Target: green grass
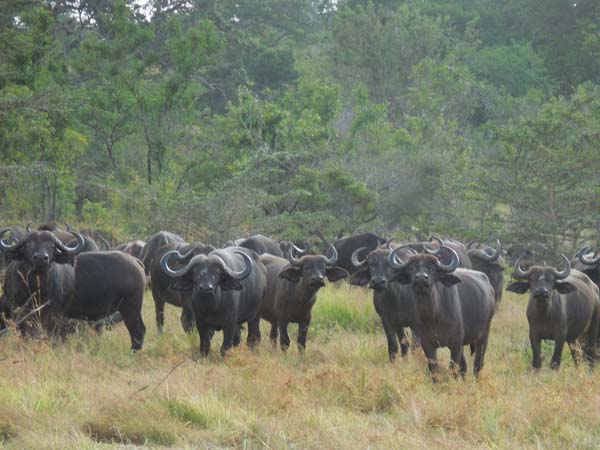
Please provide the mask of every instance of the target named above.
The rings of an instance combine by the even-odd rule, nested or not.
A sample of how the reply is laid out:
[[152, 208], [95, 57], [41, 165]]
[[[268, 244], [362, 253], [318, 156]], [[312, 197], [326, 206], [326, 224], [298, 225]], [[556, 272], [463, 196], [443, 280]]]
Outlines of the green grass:
[[[284, 449], [405, 449], [600, 448], [600, 378], [584, 366], [574, 367], [566, 349], [559, 373], [548, 368], [552, 345], [544, 345], [544, 367], [539, 373], [532, 372], [525, 314], [526, 297], [507, 294], [494, 321], [484, 370], [477, 381], [470, 372], [465, 380], [455, 380], [445, 372], [444, 382], [433, 384], [426, 372], [426, 361], [419, 349], [393, 364], [388, 363], [386, 339], [372, 306], [371, 292], [344, 285], [322, 289], [315, 307], [305, 355], [299, 354], [293, 345], [287, 353], [273, 352], [265, 341], [256, 354], [241, 345], [223, 360], [218, 353], [222, 333], [217, 333], [209, 360], [196, 360], [198, 335], [182, 333], [177, 308], [166, 307], [165, 335], [157, 335], [152, 298], [148, 293], [143, 313], [147, 328], [145, 348], [137, 355], [130, 355], [128, 334], [122, 325], [100, 336], [85, 328], [64, 343], [19, 340], [14, 334], [0, 340], [0, 447], [11, 449], [197, 448]], [[447, 366], [449, 358], [447, 350], [439, 351], [442, 366]]]

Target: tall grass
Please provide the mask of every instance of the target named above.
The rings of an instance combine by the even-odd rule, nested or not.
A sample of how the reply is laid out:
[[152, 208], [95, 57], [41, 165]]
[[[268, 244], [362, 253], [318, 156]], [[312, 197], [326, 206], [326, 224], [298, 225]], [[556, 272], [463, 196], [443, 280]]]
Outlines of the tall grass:
[[[426, 372], [425, 360], [420, 349], [394, 364], [388, 364], [386, 341], [368, 291], [344, 286], [325, 288], [318, 296], [305, 355], [299, 354], [293, 345], [286, 354], [272, 352], [264, 342], [256, 354], [241, 346], [223, 360], [215, 350], [205, 362], [192, 357], [198, 345], [198, 335], [186, 336], [180, 328], [177, 309], [167, 305], [165, 335], [157, 335], [151, 296], [146, 299], [144, 316], [148, 330], [144, 349], [136, 355], [129, 355], [129, 338], [122, 325], [100, 336], [86, 329], [63, 344], [46, 341], [24, 341], [10, 335], [0, 341], [0, 448], [60, 449], [137, 448], [351, 449], [384, 448], [448, 449], [553, 448], [600, 448], [600, 377], [583, 366], [574, 367], [565, 351], [562, 370], [555, 372], [548, 368], [551, 346], [544, 347], [544, 368], [536, 374], [531, 370], [524, 297], [507, 294], [494, 321], [485, 367], [478, 381], [469, 373], [465, 381], [448, 377], [444, 382], [432, 384]], [[439, 351], [444, 366], [449, 360], [448, 351]], [[216, 334], [214, 349], [220, 347], [221, 333]]]

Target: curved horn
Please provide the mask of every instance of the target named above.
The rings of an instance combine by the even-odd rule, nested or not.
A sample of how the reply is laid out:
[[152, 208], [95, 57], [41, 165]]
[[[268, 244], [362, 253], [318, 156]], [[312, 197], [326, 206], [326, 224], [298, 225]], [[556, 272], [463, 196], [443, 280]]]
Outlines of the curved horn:
[[161, 268], [166, 275], [172, 278], [177, 278], [182, 276], [188, 273], [190, 269], [198, 259], [206, 255], [198, 255], [194, 257], [182, 268], [178, 270], [174, 270], [169, 267], [169, 260], [173, 255], [177, 255], [175, 259], [180, 260], [185, 259], [185, 255], [181, 255], [178, 250], [172, 250], [167, 252], [161, 257], [160, 264]]
[[0, 231], [0, 248], [3, 252], [4, 251], [10, 250], [15, 248], [19, 245], [18, 241], [12, 245], [10, 245], [5, 241], [4, 236], [6, 233], [12, 231], [9, 227]]
[[29, 233], [33, 232], [32, 231], [31, 226], [34, 224], [31, 222], [29, 223], [28, 223], [26, 227], [26, 231]]
[[436, 249], [430, 249], [424, 245], [423, 246], [424, 250], [428, 253], [433, 255], [437, 257], [439, 255], [441, 247], [444, 245], [441, 239], [433, 236], [429, 238], [429, 242], [437, 242], [438, 244], [438, 248]]
[[[449, 247], [442, 245], [438, 250], [437, 255], [436, 253], [437, 258], [436, 263], [437, 267], [441, 272], [448, 273], [454, 272], [458, 268], [459, 262], [459, 257], [455, 250]], [[440, 260], [439, 255], [443, 249], [449, 251], [452, 256], [452, 258], [449, 264], [443, 264]]]
[[502, 252], [502, 246], [501, 242], [497, 239], [497, 247], [495, 251], [491, 254], [487, 253], [487, 249], [483, 250], [479, 253], [478, 254], [479, 257], [485, 261], [489, 262], [493, 262], [497, 260], [501, 256]]
[[569, 259], [563, 254], [561, 254], [561, 257], [565, 265], [565, 267], [562, 271], [558, 271], [555, 267], [553, 270], [555, 276], [557, 280], [561, 280], [567, 278], [570, 273], [571, 269], [571, 265]]
[[367, 259], [367, 258], [361, 261], [358, 260], [358, 255], [361, 251], [366, 250], [367, 250], [367, 247], [360, 247], [353, 252], [351, 256], [351, 261], [354, 267], [359, 267], [366, 263]]
[[477, 248], [479, 246], [480, 242], [480, 240], [478, 239], [477, 239], [469, 241], [466, 245], [466, 247], [469, 251], [476, 243], [477, 245], [478, 246], [474, 248]]
[[294, 252], [295, 246], [292, 242], [288, 250], [287, 258], [291, 265], [294, 266], [300, 266], [301, 264], [301, 260], [295, 257]]
[[77, 232], [71, 231], [70, 233], [76, 237], [77, 243], [74, 247], [70, 247], [62, 242], [54, 235], [54, 240], [55, 244], [60, 250], [68, 255], [75, 255], [81, 252], [85, 245], [85, 239], [81, 234]]
[[514, 270], [515, 268], [514, 274], [515, 278], [522, 279], [526, 279], [530, 276], [531, 272], [531, 268], [524, 272], [520, 265], [521, 261], [525, 255], [525, 253], [522, 253], [517, 259], [514, 264]]
[[398, 252], [402, 250], [408, 249], [411, 256], [417, 254], [415, 250], [409, 245], [405, 245], [396, 248], [389, 253], [388, 260], [390, 265], [393, 269], [397, 270], [401, 269], [407, 265], [408, 261], [404, 262], [397, 256]]
[[228, 275], [238, 280], [242, 280], [248, 277], [252, 270], [253, 264], [252, 260], [246, 253], [239, 251], [233, 252], [241, 256], [244, 260], [247, 266], [242, 270], [238, 272], [233, 271], [226, 263], [222, 258], [217, 255], [213, 255], [221, 261], [223, 268]]
[[329, 248], [331, 249], [332, 255], [330, 258], [325, 257], [325, 260], [328, 265], [333, 265], [337, 262], [338, 256], [337, 250], [333, 244], [329, 243]]
[[387, 249], [391, 249], [391, 244], [395, 241], [399, 242], [400, 241], [399, 238], [395, 237], [392, 237], [385, 242], [384, 247]]
[[580, 262], [581, 262], [586, 265], [594, 265], [600, 262], [600, 255], [595, 258], [590, 259], [586, 259], [584, 255], [588, 253], [592, 250], [592, 248], [588, 246], [586, 246], [579, 250], [576, 255]]
[[297, 254], [301, 255], [305, 255], [308, 251], [308, 244], [307, 247], [304, 249], [300, 248], [294, 244], [290, 240], [290, 247], [292, 247]]

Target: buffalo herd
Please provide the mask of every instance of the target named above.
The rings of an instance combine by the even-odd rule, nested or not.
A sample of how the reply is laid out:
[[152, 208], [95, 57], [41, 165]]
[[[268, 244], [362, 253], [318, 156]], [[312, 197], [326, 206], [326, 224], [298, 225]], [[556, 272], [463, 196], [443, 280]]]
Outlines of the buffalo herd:
[[[122, 320], [130, 335], [132, 352], [142, 349], [146, 329], [142, 317], [143, 296], [148, 282], [155, 304], [157, 329], [163, 334], [165, 304], [181, 308], [181, 324], [186, 333], [196, 327], [200, 338], [200, 356], [208, 356], [214, 332], [223, 330], [221, 355], [240, 343], [243, 329], [247, 327], [247, 345], [253, 350], [261, 343], [260, 319], [271, 324], [269, 337], [272, 347], [286, 352], [290, 344], [288, 324], [298, 323], [297, 350], [305, 351], [312, 312], [319, 291], [326, 283], [343, 280], [372, 290], [375, 310], [380, 317], [387, 341], [389, 361], [396, 360], [399, 348], [404, 358], [411, 347], [422, 347], [432, 376], [438, 371], [437, 348], [449, 348], [452, 372], [464, 376], [467, 371], [466, 345], [474, 356], [473, 371], [476, 376], [483, 367], [492, 319], [501, 302], [505, 267], [501, 242], [492, 247], [475, 240], [465, 244], [450, 238], [434, 238], [419, 242], [401, 242], [368, 232], [328, 241], [324, 252], [310, 253], [308, 242], [277, 241], [259, 234], [231, 241], [218, 248], [199, 242], [188, 242], [172, 232], [160, 231], [144, 241], [134, 240], [110, 249], [105, 238], [97, 246], [92, 231], [43, 225], [34, 230], [30, 225], [24, 228], [13, 226], [0, 231], [0, 249], [4, 271], [3, 292], [0, 302], [0, 335], [14, 328], [21, 336], [33, 337], [42, 333], [63, 339], [83, 321], [94, 325], [99, 330]], [[530, 292], [526, 311], [534, 368], [541, 368], [541, 340], [554, 340], [551, 368], [558, 369], [565, 341], [577, 365], [582, 347], [584, 360], [593, 368], [600, 325], [600, 254], [585, 246], [570, 260], [563, 255], [561, 267], [525, 262], [525, 254], [515, 258], [512, 283], [505, 289], [521, 294]]]

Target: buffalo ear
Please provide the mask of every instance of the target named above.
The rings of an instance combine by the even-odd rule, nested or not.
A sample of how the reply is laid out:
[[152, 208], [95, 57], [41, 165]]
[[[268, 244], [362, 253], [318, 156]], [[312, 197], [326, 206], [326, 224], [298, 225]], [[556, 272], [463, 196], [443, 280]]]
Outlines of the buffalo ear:
[[294, 283], [298, 283], [302, 276], [302, 273], [300, 268], [288, 265], [279, 272], [278, 276]]
[[225, 291], [232, 290], [241, 290], [243, 287], [240, 281], [241, 280], [239, 280], [228, 275], [224, 275], [221, 280], [219, 284], [220, 288]]
[[453, 286], [453, 285], [461, 282], [460, 278], [459, 278], [452, 274], [438, 274], [436, 281], [441, 282], [445, 287], [449, 287]]
[[335, 266], [334, 267], [330, 267], [326, 268], [325, 276], [326, 274], [326, 276], [330, 282], [334, 282], [345, 278], [349, 276], [349, 274], [345, 269]]
[[193, 281], [191, 277], [183, 276], [176, 279], [169, 285], [169, 289], [174, 291], [185, 292], [191, 292], [193, 289]]
[[75, 255], [70, 255], [65, 253], [58, 249], [55, 249], [54, 254], [53, 261], [59, 264], [69, 264], [74, 265]]
[[370, 273], [368, 269], [363, 270], [359, 271], [351, 275], [350, 280], [350, 284], [360, 286], [364, 286], [369, 283], [370, 279]]
[[573, 292], [577, 290], [576, 286], [569, 282], [560, 281], [556, 281], [555, 286], [556, 290], [561, 294], [568, 294]]
[[394, 271], [389, 279], [389, 281], [398, 282], [396, 283], [405, 284], [409, 284], [411, 283], [411, 279], [407, 271], [402, 270], [400, 271]]
[[510, 284], [506, 289], [508, 291], [514, 292], [519, 294], [523, 294], [527, 292], [528, 291], [530, 286], [528, 282], [521, 281], [517, 281]]

